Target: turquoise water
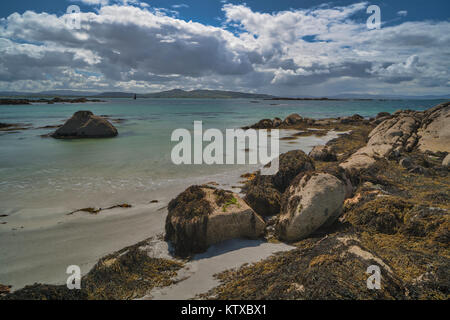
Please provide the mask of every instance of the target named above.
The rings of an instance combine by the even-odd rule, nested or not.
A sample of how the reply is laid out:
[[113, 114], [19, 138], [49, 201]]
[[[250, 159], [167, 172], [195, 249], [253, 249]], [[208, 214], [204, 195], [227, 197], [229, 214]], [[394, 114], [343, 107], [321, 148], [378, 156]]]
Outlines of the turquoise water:
[[0, 106], [0, 122], [30, 124], [35, 128], [50, 125], [61, 124], [75, 112], [81, 110], [92, 110], [95, 114], [124, 119], [123, 123], [115, 124], [120, 134], [114, 139], [65, 141], [39, 137], [53, 129], [31, 129], [15, 133], [0, 133], [0, 209], [9, 212], [23, 208], [57, 206], [70, 200], [95, 199], [116, 199], [125, 194], [144, 194], [180, 180], [226, 172], [231, 166], [174, 166], [170, 160], [171, 149], [176, 143], [170, 141], [172, 131], [178, 128], [193, 129], [193, 121], [202, 120], [205, 128], [235, 128], [251, 124], [263, 118], [284, 117], [294, 112], [306, 117], [321, 118], [351, 115], [357, 113], [366, 117], [373, 116], [382, 111], [393, 112], [399, 109], [423, 110], [442, 102], [433, 100], [421, 101], [263, 101], [256, 103], [246, 100], [148, 99], [140, 100], [120, 99], [111, 99], [104, 103], [7, 106]]

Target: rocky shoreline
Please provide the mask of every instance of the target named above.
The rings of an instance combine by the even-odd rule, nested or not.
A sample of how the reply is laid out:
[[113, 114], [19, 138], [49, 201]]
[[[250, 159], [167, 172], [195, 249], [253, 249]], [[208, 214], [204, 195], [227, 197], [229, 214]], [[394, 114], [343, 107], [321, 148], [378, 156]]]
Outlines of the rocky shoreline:
[[[368, 120], [358, 115], [334, 119], [311, 120], [294, 113], [285, 119], [264, 119], [247, 128], [264, 129], [294, 129], [300, 131], [298, 136], [315, 134], [332, 130], [348, 132], [322, 146], [314, 148], [308, 155], [299, 150], [291, 151], [280, 156], [280, 170], [275, 176], [262, 176], [257, 172], [247, 175], [242, 198], [237, 194], [207, 186], [192, 186], [169, 203], [165, 240], [172, 242], [175, 256], [186, 258], [207, 250], [210, 245], [232, 238], [261, 238], [274, 242], [287, 242], [297, 248], [277, 254], [265, 260], [217, 275], [221, 285], [197, 297], [203, 299], [448, 299], [450, 282], [450, 235], [449, 202], [450, 103], [446, 102], [423, 112], [399, 111], [392, 114], [382, 113]], [[69, 292], [55, 294], [44, 285], [34, 285], [3, 296], [10, 299], [33, 298], [63, 299], [71, 297]], [[373, 264], [379, 266], [382, 276], [382, 290], [368, 290], [366, 284], [366, 269]], [[120, 295], [103, 296], [96, 291], [75, 297], [79, 299], [123, 299], [141, 297], [144, 290]], [[109, 269], [108, 274], [94, 280], [95, 286], [101, 287], [111, 279], [117, 279], [121, 272]], [[120, 291], [130, 286], [125, 277], [123, 281], [115, 283]], [[156, 275], [149, 273], [143, 281], [152, 281]], [[95, 267], [86, 277], [99, 269]]]
[[100, 102], [105, 102], [105, 101], [98, 99], [76, 98], [70, 99], [72, 98], [64, 98], [56, 97], [52, 99], [29, 99], [13, 98], [15, 99], [8, 98], [4, 98], [0, 99], [0, 105], [29, 105], [38, 103], [39, 104], [45, 104], [66, 103], [86, 103], [91, 102], [95, 103]]

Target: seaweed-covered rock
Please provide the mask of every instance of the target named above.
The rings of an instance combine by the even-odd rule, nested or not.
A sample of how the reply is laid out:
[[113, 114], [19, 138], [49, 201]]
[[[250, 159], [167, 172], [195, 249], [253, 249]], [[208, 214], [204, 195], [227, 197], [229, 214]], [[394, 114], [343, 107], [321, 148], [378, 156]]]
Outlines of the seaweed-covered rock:
[[303, 119], [299, 114], [295, 113], [294, 113], [285, 118], [284, 123], [287, 125], [293, 125], [299, 123], [303, 121]]
[[284, 192], [285, 189], [289, 186], [291, 182], [299, 173], [314, 170], [314, 164], [310, 157], [306, 155], [303, 151], [299, 150], [294, 150], [280, 155], [279, 160], [279, 169], [277, 173], [272, 177], [273, 184], [280, 192]]
[[249, 206], [259, 214], [263, 216], [270, 216], [278, 214], [280, 210], [281, 192], [275, 188], [272, 182], [272, 176], [265, 176], [257, 175], [244, 189], [245, 195], [244, 199]]
[[345, 117], [341, 119], [340, 118], [340, 123], [345, 124], [351, 124], [361, 122], [365, 118], [357, 114], [354, 115], [349, 117]]
[[282, 209], [278, 223], [276, 227], [276, 234], [281, 239], [289, 241], [294, 241], [302, 239], [308, 236], [322, 226], [333, 223], [342, 212], [342, 207], [346, 194], [346, 189], [344, 183], [334, 176], [327, 173], [315, 173], [311, 174], [305, 174], [294, 181], [283, 196]]
[[328, 162], [329, 161], [337, 161], [337, 157], [335, 152], [328, 146], [315, 146], [311, 151], [309, 154], [309, 157], [315, 160]]
[[[350, 300], [369, 299], [373, 300], [384, 299], [407, 299], [407, 291], [399, 276], [395, 274], [390, 266], [389, 262], [365, 247], [357, 235], [350, 233], [328, 235], [327, 237], [316, 239], [304, 239], [295, 250], [279, 253], [252, 265], [245, 265], [238, 269], [228, 270], [216, 276], [222, 284], [199, 297], [210, 299], [252, 300], [315, 300], [319, 299]], [[380, 290], [370, 290], [367, 285], [368, 279], [372, 274], [367, 272], [370, 265], [379, 266], [382, 279]]]
[[90, 111], [77, 111], [71, 118], [65, 122], [65, 124], [54, 132], [51, 136], [54, 138], [62, 139], [85, 138], [99, 138], [114, 137], [118, 135], [117, 129], [107, 120], [101, 117], [95, 115]]
[[276, 117], [275, 119], [274, 117], [272, 124], [273, 122], [273, 127], [275, 128], [280, 126], [283, 122], [280, 118]]
[[412, 204], [398, 197], [392, 196], [382, 196], [370, 201], [351, 211], [345, 215], [345, 220], [356, 226], [367, 230], [389, 234], [395, 234], [402, 226], [402, 222], [405, 214], [413, 207]]
[[275, 175], [269, 176], [262, 176], [258, 172], [255, 178], [247, 183], [243, 190], [245, 194], [244, 200], [259, 214], [265, 216], [269, 216], [277, 214], [280, 212], [280, 207], [281, 195], [297, 175], [303, 172], [314, 170], [314, 164], [310, 158], [301, 150], [293, 150], [279, 156], [279, 170]]
[[265, 224], [261, 217], [256, 214], [247, 204], [234, 193], [205, 186], [191, 186], [186, 190], [170, 202], [168, 208], [169, 212], [166, 221], [166, 240], [171, 242], [174, 248], [175, 254], [181, 257], [187, 257], [193, 254], [206, 251], [210, 245], [233, 238], [259, 238], [264, 232]]

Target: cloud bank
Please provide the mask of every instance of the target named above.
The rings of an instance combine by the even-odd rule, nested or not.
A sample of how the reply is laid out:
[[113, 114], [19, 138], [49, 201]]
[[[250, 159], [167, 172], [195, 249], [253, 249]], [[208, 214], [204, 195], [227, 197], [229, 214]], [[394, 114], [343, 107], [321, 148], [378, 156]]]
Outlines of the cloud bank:
[[[379, 30], [368, 30], [363, 20], [354, 17], [365, 13], [368, 3], [358, 3], [343, 7], [330, 7], [322, 6], [306, 10], [289, 10], [270, 14], [257, 12], [244, 5], [223, 4], [224, 23], [220, 28], [180, 19], [170, 10], [146, 7], [135, 1], [125, 3], [104, 5], [95, 12], [80, 13], [80, 29], [75, 30], [67, 23], [69, 16], [29, 11], [0, 19], [0, 90], [29, 90], [34, 91], [63, 88], [90, 90], [126, 90], [146, 92], [176, 88], [207, 88], [261, 92], [283, 95], [328, 95], [345, 92], [420, 94], [425, 93], [448, 93], [450, 56], [450, 23], [446, 21], [405, 22], [394, 26], [384, 26]], [[94, 5], [108, 3], [104, 0], [80, 0]]]

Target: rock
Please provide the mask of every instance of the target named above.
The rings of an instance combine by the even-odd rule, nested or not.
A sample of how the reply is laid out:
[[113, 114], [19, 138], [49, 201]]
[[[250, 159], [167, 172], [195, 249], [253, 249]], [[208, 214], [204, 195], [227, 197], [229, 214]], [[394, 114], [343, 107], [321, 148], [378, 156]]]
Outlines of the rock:
[[273, 127], [273, 121], [270, 119], [264, 119], [262, 120], [261, 120], [255, 125], [254, 126], [255, 129], [269, 129]]
[[419, 150], [423, 152], [430, 151], [435, 153], [440, 152], [450, 152], [450, 102], [446, 102], [424, 112], [424, 119], [422, 120], [422, 124], [417, 133], [419, 137], [417, 145]]
[[27, 105], [31, 104], [29, 100], [27, 99], [0, 99], [0, 105]]
[[288, 125], [293, 125], [302, 122], [303, 118], [299, 115], [300, 114], [294, 113], [285, 118], [284, 123]]
[[4, 294], [6, 294], [10, 293], [10, 289], [13, 287], [9, 285], [8, 286], [0, 284], [0, 296]]
[[280, 239], [288, 241], [294, 241], [302, 239], [308, 236], [322, 226], [327, 225], [335, 221], [341, 213], [346, 191], [344, 184], [334, 176], [326, 173], [315, 173], [311, 175], [306, 174], [297, 178], [286, 191], [283, 196], [281, 213], [276, 229], [276, 234]]
[[376, 119], [387, 117], [390, 117], [391, 116], [390, 113], [386, 112], [381, 112], [377, 114]]
[[421, 166], [415, 166], [408, 171], [409, 173], [420, 174], [425, 174], [427, 173], [427, 169]]
[[341, 119], [340, 118], [340, 123], [344, 124], [348, 124], [360, 122], [361, 121], [365, 118], [357, 114], [354, 115], [349, 117], [345, 117]]
[[54, 138], [62, 139], [85, 138], [99, 138], [114, 137], [118, 135], [117, 129], [108, 121], [102, 117], [96, 116], [90, 111], [77, 111], [71, 118], [65, 122], [65, 124], [54, 132], [51, 136]]
[[450, 165], [450, 152], [443, 160], [442, 162], [442, 166], [447, 167], [449, 167]]
[[275, 126], [275, 128], [280, 126], [283, 122], [280, 118], [277, 117], [275, 118], [274, 119], [272, 122], [274, 128]]
[[269, 176], [257, 176], [249, 185], [244, 188], [245, 195], [244, 199], [247, 204], [254, 210], [259, 214], [263, 216], [272, 216], [278, 214], [280, 211], [281, 192], [276, 189], [272, 182], [272, 178]]
[[294, 150], [280, 155], [279, 160], [279, 170], [274, 176], [261, 176], [259, 173], [242, 189], [245, 194], [244, 200], [259, 214], [263, 216], [269, 216], [277, 214], [280, 212], [280, 207], [281, 195], [289, 185], [294, 178], [300, 173], [314, 170], [314, 165], [310, 158], [301, 150]]
[[337, 157], [336, 155], [330, 147], [326, 146], [315, 146], [311, 151], [308, 156], [315, 160], [328, 162], [331, 161], [337, 161]]
[[169, 203], [168, 208], [169, 212], [167, 217], [165, 226], [166, 234], [165, 238], [172, 243], [176, 255], [182, 257], [186, 257], [206, 251], [210, 245], [230, 239], [237, 238], [249, 238], [254, 239], [263, 235], [265, 226], [263, 219], [259, 216], [241, 199], [235, 194], [231, 192], [204, 186], [191, 186]]
[[403, 149], [406, 143], [410, 143], [415, 144], [415, 142], [411, 142], [410, 137], [413, 135], [420, 124], [420, 116], [415, 112], [404, 111], [396, 113], [396, 116], [391, 119], [386, 120], [379, 124], [369, 135], [369, 140], [366, 146], [361, 148], [340, 165], [347, 170], [359, 170], [366, 169], [373, 165], [376, 159], [388, 158], [395, 149], [399, 152]]
[[407, 169], [411, 168], [413, 164], [410, 158], [404, 157], [406, 158], [402, 158], [399, 162], [399, 164], [403, 167]]
[[284, 192], [285, 189], [289, 186], [291, 182], [299, 173], [309, 171], [315, 169], [313, 161], [301, 150], [293, 150], [286, 153], [280, 155], [279, 160], [279, 169], [277, 173], [272, 177], [272, 181], [274, 185], [280, 192]]

